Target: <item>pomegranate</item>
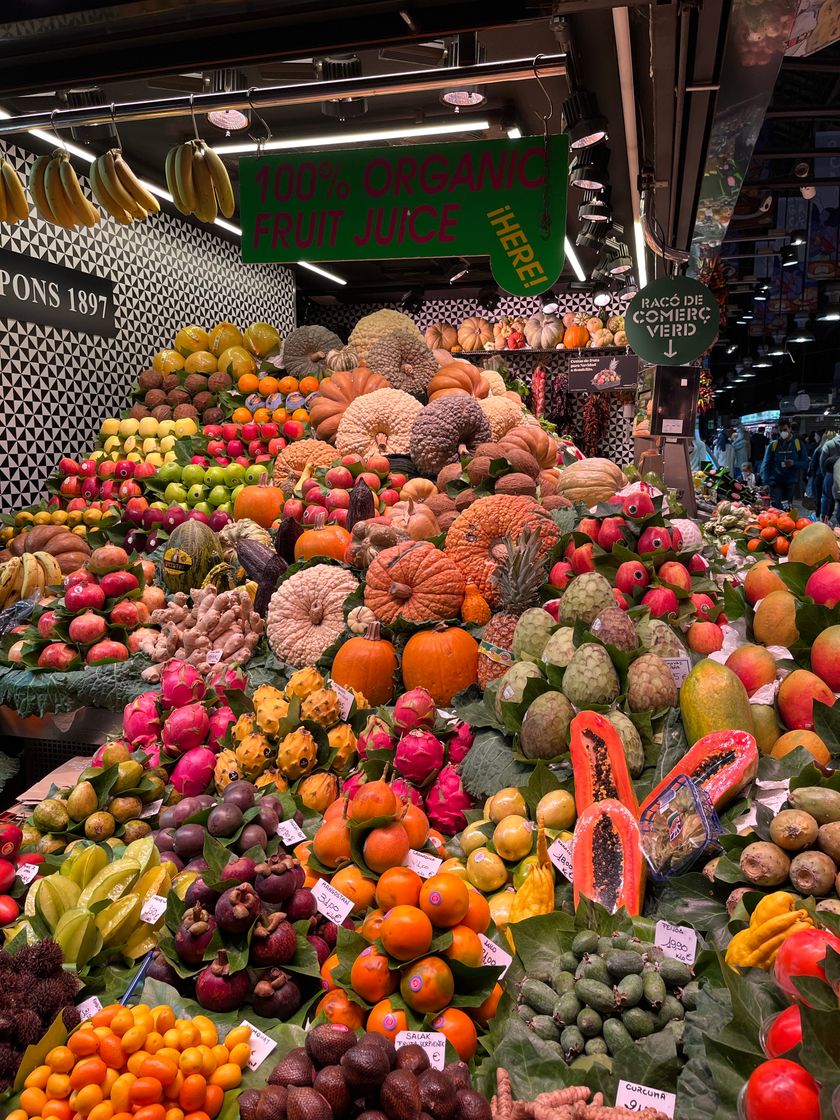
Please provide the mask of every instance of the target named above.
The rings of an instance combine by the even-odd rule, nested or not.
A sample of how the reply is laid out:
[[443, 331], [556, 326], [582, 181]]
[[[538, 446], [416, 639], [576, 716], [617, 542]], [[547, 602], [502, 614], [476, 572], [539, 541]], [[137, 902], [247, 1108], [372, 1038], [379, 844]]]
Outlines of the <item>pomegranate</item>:
[[139, 589], [139, 582], [136, 576], [130, 572], [121, 570], [107, 573], [100, 579], [99, 584], [107, 598], [121, 598]]
[[80, 660], [77, 650], [73, 647], [60, 642], [54, 642], [43, 648], [38, 658], [38, 667], [42, 668], [63, 671], [68, 671], [77, 666]]
[[130, 600], [122, 600], [115, 605], [109, 614], [109, 620], [113, 625], [129, 630], [134, 629], [143, 622], [148, 621], [149, 613], [142, 601], [135, 602]]
[[90, 571], [97, 575], [102, 575], [124, 569], [129, 565], [129, 557], [127, 552], [121, 547], [111, 544], [107, 544], [96, 549], [92, 552], [87, 565]]
[[242, 1007], [250, 995], [251, 985], [247, 969], [231, 972], [225, 951], [221, 949], [212, 962], [200, 972], [196, 978], [195, 990], [197, 1002], [207, 1010], [218, 1012], [232, 1011]]
[[268, 967], [286, 964], [294, 957], [297, 946], [297, 937], [293, 927], [282, 912], [276, 912], [266, 918], [262, 917], [258, 918], [251, 935], [249, 963], [254, 967]]
[[65, 607], [73, 613], [79, 613], [88, 610], [101, 610], [105, 603], [106, 595], [102, 588], [97, 583], [74, 583], [66, 588], [65, 595]]
[[175, 934], [175, 947], [180, 959], [189, 965], [197, 965], [202, 961], [203, 955], [212, 938], [217, 925], [215, 918], [198, 903], [184, 912], [181, 922]]

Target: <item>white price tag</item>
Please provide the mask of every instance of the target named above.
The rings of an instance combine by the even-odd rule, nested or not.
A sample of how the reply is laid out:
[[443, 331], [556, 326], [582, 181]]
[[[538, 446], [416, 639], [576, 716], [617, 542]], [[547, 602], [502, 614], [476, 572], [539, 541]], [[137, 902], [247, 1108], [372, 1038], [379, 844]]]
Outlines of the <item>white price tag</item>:
[[348, 718], [350, 711], [355, 699], [354, 694], [331, 680], [329, 686], [333, 690], [338, 697], [340, 702], [340, 718], [343, 722]]
[[319, 880], [312, 889], [312, 893], [316, 900], [318, 912], [337, 925], [341, 925], [353, 908], [354, 903], [324, 880]]
[[573, 862], [570, 848], [568, 844], [558, 838], [552, 843], [548, 849], [548, 855], [551, 861], [558, 870], [571, 882], [573, 881]]
[[665, 658], [663, 659], [669, 668], [674, 678], [676, 684], [679, 689], [691, 670], [691, 661], [686, 657], [679, 657], [677, 658]]
[[503, 966], [504, 971], [500, 975], [499, 980], [503, 979], [507, 972], [512, 962], [513, 957], [501, 947], [493, 942], [483, 934], [478, 935], [483, 951], [482, 965]]
[[286, 846], [292, 846], [304, 841], [306, 838], [305, 834], [296, 821], [290, 819], [279, 823], [276, 832]]
[[21, 864], [17, 870], [17, 876], [24, 885], [30, 884], [36, 877], [39, 873], [41, 864]]
[[615, 1106], [627, 1108], [630, 1112], [639, 1112], [651, 1108], [657, 1109], [670, 1117], [674, 1116], [676, 1101], [676, 1096], [663, 1090], [654, 1089], [640, 1084], [620, 1080], [616, 1096]]
[[165, 913], [167, 906], [167, 898], [159, 895], [153, 895], [145, 904], [141, 910], [140, 917], [142, 921], [153, 924]]
[[102, 1010], [102, 1004], [98, 997], [92, 996], [77, 1005], [77, 1009], [83, 1022], [92, 1018], [98, 1011]]
[[421, 878], [425, 879], [429, 878], [437, 873], [443, 861], [441, 859], [430, 854], [411, 849], [403, 865], [416, 872]]
[[208, 665], [216, 665], [222, 660], [222, 650], [218, 649], [209, 650], [206, 656], [206, 661]]
[[246, 1020], [242, 1020], [241, 1025], [248, 1025], [251, 1029], [251, 1034], [248, 1042], [251, 1053], [246, 1067], [252, 1071], [257, 1070], [262, 1063], [277, 1046], [277, 1042]]
[[662, 431], [664, 435], [683, 435], [683, 420], [679, 418], [663, 418], [662, 423]]
[[697, 946], [697, 934], [692, 928], [674, 924], [661, 920], [656, 923], [655, 934], [655, 944], [668, 956], [676, 959], [690, 966], [694, 965]]
[[396, 1049], [413, 1044], [418, 1045], [427, 1052], [432, 1069], [443, 1070], [445, 1066], [445, 1057], [446, 1037], [439, 1032], [401, 1031], [396, 1034], [394, 1045]]
[[141, 819], [151, 818], [157, 815], [163, 804], [163, 797], [145, 805], [140, 815]]

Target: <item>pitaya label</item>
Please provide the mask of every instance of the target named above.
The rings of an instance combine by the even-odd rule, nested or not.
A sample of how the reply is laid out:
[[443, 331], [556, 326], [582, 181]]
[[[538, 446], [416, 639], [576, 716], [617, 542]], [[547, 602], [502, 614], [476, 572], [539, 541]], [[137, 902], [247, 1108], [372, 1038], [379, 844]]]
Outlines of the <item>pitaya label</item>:
[[676, 685], [679, 689], [691, 670], [691, 661], [686, 657], [679, 657], [677, 658], [663, 658], [663, 659], [673, 675]]
[[478, 934], [483, 950], [482, 964], [486, 966], [502, 966], [504, 970], [499, 977], [499, 980], [503, 979], [507, 972], [513, 959], [511, 955], [502, 948], [493, 942], [483, 934]]
[[277, 834], [285, 846], [292, 846], [302, 842], [306, 839], [305, 834], [296, 821], [290, 819], [285, 821], [280, 822], [277, 828]]
[[24, 885], [30, 884], [36, 877], [40, 870], [40, 864], [21, 864], [17, 870], [17, 876]]
[[445, 1066], [445, 1059], [446, 1037], [438, 1032], [408, 1031], [397, 1032], [394, 1043], [396, 1049], [413, 1044], [418, 1045], [425, 1050], [429, 1058], [432, 1069], [443, 1070]]
[[206, 661], [208, 665], [216, 665], [222, 660], [222, 649], [211, 649], [206, 656]]
[[256, 1071], [268, 1056], [277, 1046], [277, 1042], [246, 1020], [242, 1020], [240, 1024], [251, 1027], [251, 1033], [248, 1043], [251, 1051], [247, 1066], [249, 1070]]
[[340, 719], [345, 722], [348, 717], [355, 698], [353, 693], [332, 681], [330, 681], [329, 686], [339, 698], [340, 706]]
[[616, 1108], [623, 1107], [632, 1112], [638, 1112], [648, 1109], [656, 1109], [668, 1116], [673, 1117], [676, 1103], [676, 1096], [663, 1090], [656, 1089], [637, 1083], [619, 1080], [615, 1104]]
[[149, 818], [157, 816], [163, 804], [163, 797], [145, 805], [140, 814], [141, 819]]
[[101, 1002], [97, 996], [92, 996], [77, 1005], [81, 1020], [83, 1022], [90, 1019], [103, 1008]]
[[655, 944], [668, 956], [676, 959], [690, 966], [694, 966], [697, 944], [697, 934], [692, 928], [673, 924], [660, 919], [655, 926]]
[[403, 864], [418, 874], [421, 878], [425, 879], [429, 878], [437, 873], [443, 861], [441, 859], [430, 854], [411, 849]]
[[312, 889], [312, 894], [316, 901], [318, 912], [337, 925], [341, 925], [347, 917], [353, 908], [354, 902], [323, 880], [319, 880]]
[[155, 895], [146, 901], [141, 911], [140, 916], [141, 920], [150, 924], [154, 924], [165, 912], [167, 907], [167, 899], [165, 896]]
[[558, 870], [571, 882], [573, 881], [573, 865], [571, 851], [569, 845], [558, 838], [551, 845], [548, 849], [548, 855], [551, 861]]

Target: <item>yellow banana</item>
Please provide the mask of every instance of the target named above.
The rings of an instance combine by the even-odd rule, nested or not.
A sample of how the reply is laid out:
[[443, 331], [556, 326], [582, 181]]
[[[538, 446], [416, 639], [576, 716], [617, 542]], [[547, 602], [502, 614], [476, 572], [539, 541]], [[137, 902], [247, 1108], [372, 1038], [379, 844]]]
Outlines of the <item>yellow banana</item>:
[[122, 225], [128, 225], [133, 221], [132, 216], [123, 209], [109, 193], [103, 181], [100, 166], [101, 157], [91, 165], [90, 181], [94, 196], [105, 211]]
[[219, 156], [209, 145], [202, 143], [202, 149], [204, 161], [209, 168], [219, 209], [226, 218], [232, 217], [235, 210], [235, 200], [229, 176], [227, 170]]
[[177, 209], [183, 214], [187, 214], [188, 211], [179, 191], [175, 169], [178, 146], [171, 147], [167, 154], [165, 164], [165, 176], [168, 189], [173, 198], [173, 201]]
[[17, 593], [14, 589], [16, 580], [22, 569], [22, 560], [18, 557], [13, 557], [0, 567], [0, 610], [18, 599]]
[[50, 553], [43, 551], [38, 551], [33, 554], [44, 572], [44, 584], [45, 588], [51, 586], [59, 586], [63, 584], [63, 575], [58, 561]]
[[174, 168], [180, 199], [185, 208], [181, 212], [187, 214], [195, 213], [198, 204], [193, 172], [194, 160], [196, 149], [191, 141], [178, 146], [175, 157]]
[[17, 220], [8, 202], [2, 176], [0, 174], [0, 222], [8, 222], [12, 224]]
[[52, 155], [42, 155], [35, 160], [30, 177], [30, 188], [37, 212], [41, 218], [53, 224], [60, 224], [54, 216], [47, 198], [44, 183], [45, 173], [52, 158]]
[[160, 209], [158, 201], [140, 182], [122, 156], [121, 152], [118, 150], [113, 153], [115, 170], [120, 181], [125, 189], [138, 205], [148, 213], [157, 213]]
[[44, 573], [34, 554], [25, 553], [22, 558], [23, 567], [22, 584], [20, 598], [25, 599], [37, 591], [44, 591]]
[[100, 172], [104, 184], [108, 192], [118, 205], [134, 218], [141, 219], [146, 216], [146, 212], [134, 199], [124, 187], [116, 170], [113, 151], [108, 151], [100, 159]]
[[61, 181], [61, 166], [62, 156], [57, 154], [48, 162], [44, 175], [44, 188], [50, 208], [55, 217], [55, 222], [67, 229], [71, 229], [81, 222], [80, 216], [76, 214], [74, 207], [64, 192]]
[[61, 184], [65, 194], [74, 212], [85, 227], [90, 228], [98, 223], [100, 217], [99, 213], [88, 201], [83, 192], [76, 173], [68, 159], [62, 159], [60, 165], [60, 172]]
[[9, 212], [9, 221], [13, 220], [10, 215], [14, 214], [14, 220], [26, 220], [29, 215], [29, 207], [22, 184], [14, 168], [5, 160], [0, 165], [6, 195], [7, 205]]
[[208, 163], [201, 148], [197, 148], [193, 161], [192, 170], [196, 190], [197, 204], [194, 212], [196, 217], [203, 222], [211, 222], [215, 220], [218, 212], [216, 197], [210, 170]]

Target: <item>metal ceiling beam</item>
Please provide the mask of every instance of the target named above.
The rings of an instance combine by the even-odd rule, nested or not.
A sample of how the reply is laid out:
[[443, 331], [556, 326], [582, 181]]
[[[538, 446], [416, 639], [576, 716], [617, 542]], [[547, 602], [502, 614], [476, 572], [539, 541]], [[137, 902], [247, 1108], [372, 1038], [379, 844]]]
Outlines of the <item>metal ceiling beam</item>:
[[840, 154], [840, 149], [836, 148], [830, 149], [806, 150], [799, 151], [793, 150], [754, 152], [752, 158], [754, 160], [770, 160], [792, 158], [820, 158], [824, 157], [835, 158]]
[[806, 186], [812, 186], [816, 188], [825, 187], [835, 187], [840, 185], [840, 178], [836, 177], [822, 178], [794, 178], [788, 179], [765, 180], [761, 179], [745, 181], [744, 186], [751, 189], [773, 191], [793, 190], [797, 191]]
[[811, 105], [792, 108], [769, 108], [765, 115], [765, 119], [835, 119], [840, 117], [840, 107], [820, 107]]
[[[472, 66], [440, 68], [429, 70], [290, 85], [264, 87], [256, 89], [172, 97], [27, 114], [0, 120], [0, 135], [40, 129], [61, 128], [188, 116], [225, 108], [247, 109], [316, 104], [343, 98], [371, 98], [387, 95], [444, 89], [456, 83], [478, 85], [534, 79], [534, 59], [528, 58], [480, 63]], [[565, 74], [565, 54], [541, 56], [538, 67], [539, 77], [555, 77]]]

